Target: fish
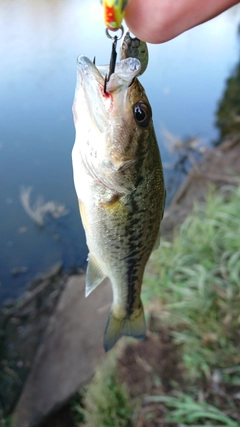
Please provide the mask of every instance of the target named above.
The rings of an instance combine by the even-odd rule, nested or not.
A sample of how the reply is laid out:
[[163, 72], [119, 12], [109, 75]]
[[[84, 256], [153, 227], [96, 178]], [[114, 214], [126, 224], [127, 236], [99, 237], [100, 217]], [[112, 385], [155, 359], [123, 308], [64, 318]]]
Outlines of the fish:
[[144, 339], [146, 335], [146, 325], [143, 306], [141, 299], [141, 290], [144, 271], [152, 250], [159, 246], [161, 220], [163, 216], [165, 201], [165, 190], [162, 163], [153, 124], [151, 107], [144, 89], [137, 77], [141, 72], [141, 63], [137, 55], [128, 57], [128, 48], [126, 44], [108, 82], [105, 77], [108, 71], [108, 66], [98, 66], [83, 54], [77, 58], [77, 81], [73, 106], [73, 114], [75, 129], [75, 141], [72, 152], [73, 176], [82, 221], [86, 236], [87, 245], [89, 250], [86, 274], [86, 298], [107, 276], [110, 280], [113, 293], [113, 300], [104, 335], [104, 350], [109, 351], [122, 336], [131, 336], [138, 339]]

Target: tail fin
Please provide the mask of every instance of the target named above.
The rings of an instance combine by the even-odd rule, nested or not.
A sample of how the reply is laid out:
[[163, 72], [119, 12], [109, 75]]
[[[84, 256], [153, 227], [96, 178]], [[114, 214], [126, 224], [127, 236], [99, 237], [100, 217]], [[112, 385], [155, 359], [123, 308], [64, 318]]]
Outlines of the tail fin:
[[128, 314], [124, 317], [117, 316], [114, 312], [114, 306], [110, 313], [105, 331], [104, 338], [104, 348], [106, 352], [109, 351], [122, 336], [131, 336], [138, 339], [144, 339], [146, 334], [146, 327], [143, 309], [142, 302], [140, 308], [134, 310], [134, 312], [130, 315]]

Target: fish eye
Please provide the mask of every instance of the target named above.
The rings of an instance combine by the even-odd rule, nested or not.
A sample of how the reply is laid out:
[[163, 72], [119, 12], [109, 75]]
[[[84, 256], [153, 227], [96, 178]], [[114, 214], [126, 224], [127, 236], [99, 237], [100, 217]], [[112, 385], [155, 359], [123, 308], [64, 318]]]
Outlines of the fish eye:
[[139, 101], [133, 108], [134, 115], [135, 119], [139, 125], [139, 126], [143, 127], [147, 127], [152, 117], [152, 114], [150, 106], [146, 104], [142, 101]]

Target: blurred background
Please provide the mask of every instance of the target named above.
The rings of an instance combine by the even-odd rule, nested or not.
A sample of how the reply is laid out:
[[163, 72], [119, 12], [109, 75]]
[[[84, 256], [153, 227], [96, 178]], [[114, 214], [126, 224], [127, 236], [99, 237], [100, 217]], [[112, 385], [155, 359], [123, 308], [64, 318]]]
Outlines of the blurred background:
[[[71, 110], [76, 80], [76, 57], [83, 53], [91, 59], [96, 55], [97, 65], [109, 62], [111, 43], [106, 37], [100, 0], [0, 0], [0, 243], [0, 305], [9, 298], [15, 298], [23, 292], [27, 284], [40, 271], [46, 270], [60, 260], [66, 270], [86, 266], [87, 249], [72, 178], [71, 152], [74, 141], [74, 129]], [[168, 145], [173, 140], [188, 140], [196, 137], [200, 139], [202, 147], [207, 147], [219, 140], [220, 132], [216, 124], [216, 113], [226, 88], [226, 81], [234, 71], [239, 60], [239, 41], [238, 36], [239, 8], [235, 7], [209, 22], [185, 33], [173, 40], [161, 45], [149, 45], [150, 60], [147, 70], [141, 78], [152, 106], [154, 123], [163, 161], [169, 203], [185, 174], [175, 166], [179, 153], [171, 154]]]

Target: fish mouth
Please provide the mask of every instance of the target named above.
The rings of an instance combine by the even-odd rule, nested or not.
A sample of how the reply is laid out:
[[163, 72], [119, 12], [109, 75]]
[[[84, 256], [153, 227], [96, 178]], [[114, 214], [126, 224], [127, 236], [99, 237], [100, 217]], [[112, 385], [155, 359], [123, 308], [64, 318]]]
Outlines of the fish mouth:
[[105, 77], [109, 71], [109, 65], [96, 66], [90, 59], [83, 55], [80, 55], [77, 60], [77, 84], [75, 98], [75, 110], [77, 107], [78, 99], [84, 97], [85, 101], [85, 106], [87, 105], [92, 117], [96, 123], [100, 131], [104, 131], [104, 128], [108, 120], [108, 115], [113, 113], [115, 117], [124, 107], [128, 88], [131, 84], [134, 78], [140, 73], [141, 67], [140, 61], [136, 58], [128, 58], [116, 63], [115, 70], [111, 75], [109, 80], [106, 84], [106, 89], [104, 92], [104, 85]]
[[[136, 58], [129, 57], [131, 58], [124, 59], [116, 63], [115, 69], [106, 85], [106, 93], [113, 93], [120, 90], [124, 87], [129, 85], [133, 79], [135, 77], [140, 73], [141, 69], [141, 65], [140, 61]], [[87, 86], [93, 81], [91, 80], [95, 80], [103, 86], [105, 78], [109, 71], [109, 65], [96, 66], [90, 59], [83, 55], [78, 57], [77, 62], [78, 70], [81, 74], [84, 81]]]

